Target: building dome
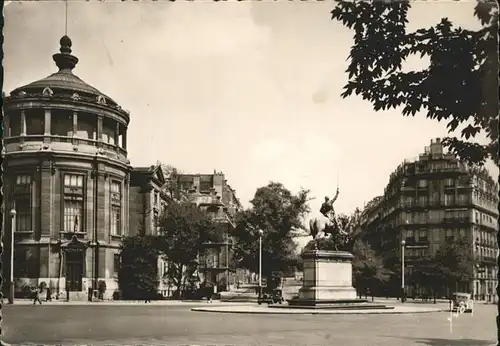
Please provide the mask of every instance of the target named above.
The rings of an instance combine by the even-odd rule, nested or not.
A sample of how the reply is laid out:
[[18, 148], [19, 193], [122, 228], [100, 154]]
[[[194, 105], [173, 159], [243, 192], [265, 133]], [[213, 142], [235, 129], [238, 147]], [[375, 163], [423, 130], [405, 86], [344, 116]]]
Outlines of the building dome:
[[70, 98], [74, 101], [85, 101], [99, 104], [120, 112], [126, 119], [127, 124], [129, 120], [128, 112], [124, 110], [111, 98], [92, 86], [85, 82], [72, 72], [79, 60], [77, 57], [71, 54], [72, 40], [67, 36], [63, 36], [60, 41], [60, 53], [53, 54], [53, 59], [59, 69], [59, 71], [47, 77], [17, 88], [9, 94], [12, 99], [40, 97]]
[[7, 146], [6, 152], [7, 156], [21, 151], [25, 153], [35, 150], [47, 150], [54, 152], [69, 153], [87, 155], [103, 155], [124, 165], [128, 165], [126, 146], [126, 138], [128, 126], [130, 121], [129, 112], [122, 109], [116, 102], [96, 88], [86, 83], [72, 72], [79, 60], [76, 56], [72, 55], [72, 42], [68, 36], [63, 36], [60, 41], [60, 52], [53, 55], [53, 59], [59, 70], [47, 77], [17, 88], [4, 98], [5, 121], [7, 132], [5, 137]]

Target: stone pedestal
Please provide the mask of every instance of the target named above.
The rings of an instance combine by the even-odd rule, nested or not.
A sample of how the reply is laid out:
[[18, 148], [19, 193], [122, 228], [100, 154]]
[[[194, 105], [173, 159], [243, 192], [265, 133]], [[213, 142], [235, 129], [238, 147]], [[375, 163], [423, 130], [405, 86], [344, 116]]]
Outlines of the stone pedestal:
[[313, 306], [323, 304], [358, 303], [367, 301], [365, 300], [356, 299], [356, 291], [352, 285], [352, 265], [353, 255], [347, 252], [339, 251], [333, 251], [311, 250], [303, 253], [304, 267], [303, 285], [299, 291], [298, 297], [289, 301], [289, 305], [302, 305]]

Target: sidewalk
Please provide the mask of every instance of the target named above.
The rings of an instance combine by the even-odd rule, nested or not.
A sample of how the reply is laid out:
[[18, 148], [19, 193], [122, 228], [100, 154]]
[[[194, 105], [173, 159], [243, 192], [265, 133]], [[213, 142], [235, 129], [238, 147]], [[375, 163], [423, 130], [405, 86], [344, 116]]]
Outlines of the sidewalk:
[[[154, 300], [147, 303], [143, 300], [113, 300], [95, 301], [91, 302], [87, 301], [76, 301], [56, 300], [51, 301], [42, 301], [42, 305], [60, 305], [64, 306], [73, 305], [94, 305], [117, 306], [142, 305], [147, 306], [151, 305], [162, 306], [173, 306], [214, 305], [229, 304], [214, 299], [211, 304], [204, 300], [195, 301], [169, 300]], [[25, 299], [16, 299], [13, 305], [33, 305], [33, 300]], [[247, 305], [247, 303], [228, 303], [232, 305]], [[2, 305], [9, 305], [6, 299]]]

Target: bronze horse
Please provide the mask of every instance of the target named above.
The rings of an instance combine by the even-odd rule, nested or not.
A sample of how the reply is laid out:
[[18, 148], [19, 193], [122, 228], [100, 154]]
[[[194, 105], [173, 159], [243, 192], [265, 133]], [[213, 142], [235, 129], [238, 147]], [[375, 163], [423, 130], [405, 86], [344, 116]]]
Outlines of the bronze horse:
[[337, 218], [332, 204], [337, 200], [339, 193], [338, 188], [336, 194], [332, 200], [325, 196], [325, 201], [322, 205], [320, 211], [324, 218], [315, 218], [309, 221], [309, 228], [310, 234], [313, 238], [315, 240], [328, 237], [333, 241], [336, 251], [351, 251], [352, 248], [357, 238], [357, 234], [351, 233], [351, 224], [353, 220], [351, 218], [346, 222]]

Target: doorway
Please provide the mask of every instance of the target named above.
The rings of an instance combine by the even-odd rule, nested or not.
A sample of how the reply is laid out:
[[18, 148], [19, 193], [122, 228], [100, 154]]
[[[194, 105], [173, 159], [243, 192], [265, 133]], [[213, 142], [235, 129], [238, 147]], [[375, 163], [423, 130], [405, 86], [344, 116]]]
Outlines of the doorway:
[[68, 291], [82, 291], [83, 265], [83, 259], [84, 251], [68, 251], [65, 253], [66, 257], [66, 283]]

